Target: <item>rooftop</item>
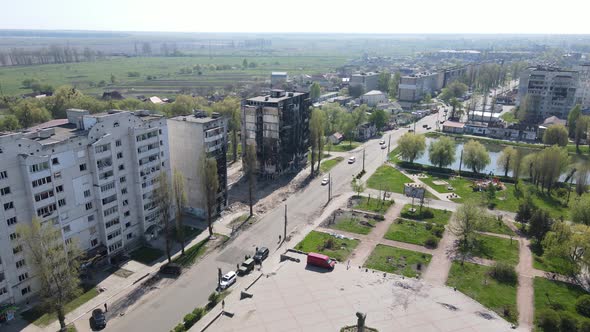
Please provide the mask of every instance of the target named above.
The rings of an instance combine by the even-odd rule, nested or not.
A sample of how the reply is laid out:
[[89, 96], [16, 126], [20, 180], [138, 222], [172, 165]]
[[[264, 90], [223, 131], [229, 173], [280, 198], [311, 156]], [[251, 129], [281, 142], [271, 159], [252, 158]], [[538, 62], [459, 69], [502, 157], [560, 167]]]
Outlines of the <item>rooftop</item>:
[[219, 117], [217, 117], [203, 116], [188, 115], [186, 116], [177, 116], [169, 119], [167, 120], [178, 121], [184, 121], [194, 123], [208, 123], [210, 122], [219, 120]]
[[376, 95], [381, 95], [384, 93], [379, 90], [372, 90], [364, 94], [365, 96]]
[[271, 103], [275, 103], [292, 98], [293, 97], [299, 96], [304, 94], [305, 93], [297, 92], [289, 92], [284, 95], [284, 96], [276, 98], [271, 97], [271, 95], [259, 96], [247, 99], [249, 101], [262, 102]]
[[443, 126], [455, 128], [464, 128], [465, 124], [465, 123], [456, 122], [450, 121], [446, 121], [443, 125]]

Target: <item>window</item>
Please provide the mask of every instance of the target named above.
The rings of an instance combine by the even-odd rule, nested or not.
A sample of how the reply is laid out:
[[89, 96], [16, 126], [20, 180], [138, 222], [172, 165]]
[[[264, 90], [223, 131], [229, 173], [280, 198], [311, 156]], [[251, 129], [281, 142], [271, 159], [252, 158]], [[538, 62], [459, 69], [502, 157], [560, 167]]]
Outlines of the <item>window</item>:
[[10, 187], [5, 187], [0, 189], [0, 194], [3, 196], [11, 193]]
[[100, 189], [101, 187], [101, 192], [103, 192], [114, 189], [115, 187], [115, 182], [111, 182], [101, 186]]
[[54, 203], [37, 209], [37, 214], [39, 217], [43, 216], [47, 216], [54, 212], [57, 208], [56, 204]]
[[82, 164], [80, 164], [79, 167], [80, 171], [86, 171], [87, 167], [88, 166], [84, 163]]
[[122, 241], [119, 241], [113, 244], [108, 247], [110, 253], [111, 252], [112, 252], [122, 247]]
[[13, 225], [17, 223], [17, 219], [16, 216], [14, 217], [8, 218], [7, 221], [7, 225], [9, 226]]
[[122, 194], [127, 194], [128, 193], [127, 188], [122, 188], [121, 191]]
[[14, 207], [14, 206], [13, 202], [9, 202], [4, 204], [4, 209], [6, 210], [13, 209]]
[[39, 172], [44, 170], [49, 169], [49, 162], [43, 162], [38, 164], [30, 165], [29, 168], [30, 172], [33, 173]]
[[62, 228], [64, 233], [68, 233], [72, 230], [71, 229], [70, 225], [67, 225]]
[[0, 179], [4, 179], [7, 178], [7, 171], [1, 171], [0, 174]]
[[113, 127], [119, 127], [119, 122], [114, 122]]
[[[7, 293], [6, 287], [2, 287], [1, 289], [0, 287], [0, 296]], [[0, 281], [2, 280], [1, 278]]]
[[26, 273], [26, 272], [18, 276], [19, 280], [19, 282], [21, 282], [29, 278], [28, 273]]
[[122, 204], [123, 206], [127, 206], [129, 204], [127, 199], [126, 199], [124, 200], [123, 200]]
[[49, 176], [47, 177], [32, 181], [32, 186], [35, 187], [43, 185], [47, 183], [51, 183], [52, 181], [51, 177]]
[[58, 172], [54, 173], [54, 179], [60, 179], [61, 177], [61, 172]]
[[17, 254], [21, 252], [22, 252], [22, 247], [21, 245], [17, 245], [17, 246], [13, 248], [13, 254]]
[[91, 196], [91, 191], [89, 190], [85, 190], [84, 193], [84, 197], [87, 198]]
[[19, 238], [20, 237], [18, 233], [12, 233], [9, 235], [10, 239], [11, 240], [15, 240]]
[[124, 176], [120, 178], [120, 183], [125, 183], [126, 181], [126, 177]]
[[[21, 293], [23, 296], [31, 292], [31, 287], [29, 286], [26, 287], [21, 290]], [[19, 278], [20, 280], [20, 277]]]
[[65, 198], [61, 198], [63, 199], [59, 199], [58, 202], [58, 206], [61, 207], [65, 206], [66, 205], [66, 201]]
[[108, 197], [102, 199], [102, 204], [105, 205], [113, 202], [117, 200], [117, 195], [115, 194]]
[[124, 217], [129, 217], [130, 215], [130, 211], [125, 211], [124, 213]]
[[119, 171], [123, 171], [125, 169], [124, 165], [119, 165], [118, 168]]
[[53, 190], [50, 190], [36, 194], [35, 195], [34, 197], [36, 202], [38, 202], [40, 201], [54, 196], [54, 194]]
[[90, 222], [94, 221], [95, 217], [94, 219], [94, 215], [91, 215], [87, 217], [88, 222]]
[[116, 205], [112, 207], [105, 210], [104, 211], [103, 213], [105, 217], [106, 217], [117, 212], [118, 210], [118, 206]]
[[72, 244], [72, 238], [69, 238], [64, 241], [66, 245], [68, 245]]
[[16, 265], [17, 269], [20, 268], [24, 267], [26, 264], [25, 260], [23, 259], [22, 259], [18, 261], [17, 260]]
[[119, 159], [122, 159], [123, 157], [123, 153], [122, 152], [118, 152], [116, 156], [118, 160]]
[[125, 225], [126, 229], [127, 228], [131, 227], [131, 223], [129, 222], [128, 221]]
[[105, 223], [105, 228], [107, 228], [107, 229], [113, 226], [120, 224], [120, 222], [119, 218], [115, 218], [117, 219], [114, 219], [110, 221]]
[[98, 245], [98, 240], [96, 239], [92, 239], [90, 243], [92, 247], [96, 247], [94, 246]]
[[112, 174], [114, 174], [112, 170], [110, 170], [103, 173], [100, 173], [99, 178], [100, 180], [104, 180], [109, 178], [110, 177], [114, 175]]
[[87, 202], [85, 205], [86, 210], [88, 210], [92, 209], [93, 205], [92, 206], [92, 202]]
[[110, 240], [114, 238], [115, 237], [119, 236], [121, 234], [121, 230], [119, 230], [121, 229], [117, 230], [107, 236], [107, 239]]
[[64, 191], [63, 186], [64, 185], [60, 185], [56, 186], [56, 192], [57, 192], [59, 193]]
[[130, 233], [126, 235], [127, 240], [128, 239], [132, 239], [133, 237], [133, 233]]
[[58, 158], [53, 158], [52, 160], [52, 164], [55, 165], [59, 165], [59, 161]]
[[116, 142], [115, 143], [117, 147], [119, 147], [123, 144], [121, 144], [121, 140], [116, 140]]

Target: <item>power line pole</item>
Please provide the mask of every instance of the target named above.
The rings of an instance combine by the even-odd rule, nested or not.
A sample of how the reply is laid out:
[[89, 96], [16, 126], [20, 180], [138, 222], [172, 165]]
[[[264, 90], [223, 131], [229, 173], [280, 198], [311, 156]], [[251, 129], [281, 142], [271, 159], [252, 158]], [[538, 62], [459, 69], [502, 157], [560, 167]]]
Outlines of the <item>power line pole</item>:
[[331, 184], [332, 186], [331, 177], [331, 173], [329, 173], [328, 190], [328, 203], [331, 199]]
[[363, 149], [363, 168], [362, 170], [364, 174], [365, 171], [365, 149]]
[[287, 206], [285, 203], [285, 212], [284, 225], [284, 229], [283, 240], [284, 242], [286, 238], [287, 228]]
[[388, 145], [388, 155], [390, 152], [391, 137], [391, 134], [389, 134]]

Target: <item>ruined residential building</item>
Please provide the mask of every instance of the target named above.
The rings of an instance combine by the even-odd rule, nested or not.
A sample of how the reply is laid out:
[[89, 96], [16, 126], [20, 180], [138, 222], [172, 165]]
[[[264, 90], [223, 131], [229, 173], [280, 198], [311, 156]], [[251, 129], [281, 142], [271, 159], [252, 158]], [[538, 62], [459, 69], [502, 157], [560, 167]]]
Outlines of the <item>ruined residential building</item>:
[[309, 136], [310, 104], [309, 93], [293, 92], [286, 92], [282, 90], [272, 90], [270, 95], [254, 97], [243, 101], [242, 106], [242, 139], [243, 151], [246, 151], [246, 146], [255, 144], [257, 157], [257, 168], [260, 175], [272, 177], [287, 172], [294, 172], [305, 166], [307, 162], [307, 155], [310, 145]]

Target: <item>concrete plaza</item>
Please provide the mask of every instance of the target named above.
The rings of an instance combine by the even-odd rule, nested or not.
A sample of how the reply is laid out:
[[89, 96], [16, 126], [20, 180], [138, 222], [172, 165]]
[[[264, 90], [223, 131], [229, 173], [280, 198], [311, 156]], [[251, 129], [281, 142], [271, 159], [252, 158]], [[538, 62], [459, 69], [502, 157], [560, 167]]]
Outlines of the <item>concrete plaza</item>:
[[404, 278], [400, 276], [370, 270], [360, 269], [356, 266], [348, 268], [343, 264], [338, 264], [333, 272], [306, 267], [304, 255], [289, 254], [301, 258], [301, 264], [289, 261], [281, 263], [275, 273], [266, 274], [248, 290], [254, 297], [240, 300], [240, 289], [233, 289], [230, 295], [225, 301], [225, 310], [234, 316], [222, 315], [206, 331], [271, 331], [275, 332], [284, 331], [339, 331], [341, 327], [356, 324], [356, 311], [367, 313], [366, 325], [382, 331], [438, 331], [511, 331], [510, 324], [480, 304], [459, 292], [447, 287], [430, 285], [421, 280]]

